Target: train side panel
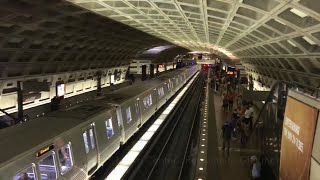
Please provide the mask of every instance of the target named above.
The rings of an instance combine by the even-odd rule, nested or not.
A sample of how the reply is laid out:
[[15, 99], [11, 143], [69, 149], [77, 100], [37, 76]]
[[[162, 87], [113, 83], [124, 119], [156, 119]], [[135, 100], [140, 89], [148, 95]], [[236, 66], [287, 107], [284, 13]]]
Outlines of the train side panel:
[[[55, 139], [39, 145], [33, 149], [28, 151], [22, 156], [10, 163], [0, 169], [0, 179], [8, 179], [18, 180], [22, 176], [26, 175], [31, 179], [37, 177], [39, 179], [43, 179], [56, 178], [64, 180], [74, 179], [83, 180], [88, 178], [86, 171], [86, 158], [84, 148], [81, 137], [81, 130], [73, 129], [61, 136], [56, 137]], [[69, 167], [65, 166], [66, 161], [68, 161]], [[68, 149], [68, 154], [65, 154], [65, 149]]]
[[99, 150], [99, 157], [100, 155], [99, 162], [100, 160], [99, 165], [103, 165], [103, 163], [111, 157], [113, 153], [114, 153], [119, 149], [120, 145], [120, 137], [121, 133], [120, 128], [118, 125], [117, 115], [115, 109], [112, 110], [107, 112], [105, 112], [99, 116], [95, 122], [95, 123], [97, 142]]
[[139, 107], [136, 106], [135, 103], [138, 100], [135, 98], [131, 98], [131, 99], [125, 102], [120, 105], [121, 107], [122, 125], [124, 135], [123, 136], [123, 143], [125, 143], [137, 130], [141, 125], [142, 124], [138, 121], [139, 119], [140, 111]]

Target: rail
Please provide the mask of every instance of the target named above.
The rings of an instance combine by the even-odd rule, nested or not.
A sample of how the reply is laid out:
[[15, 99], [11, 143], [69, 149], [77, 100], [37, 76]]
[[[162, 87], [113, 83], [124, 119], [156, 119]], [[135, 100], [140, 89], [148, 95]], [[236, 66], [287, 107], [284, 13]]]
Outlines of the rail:
[[[181, 118], [187, 107], [188, 103], [185, 103], [183, 106], [181, 113], [178, 115], [177, 120], [174, 125], [161, 150], [159, 155], [158, 155], [157, 159], [148, 175], [147, 180], [149, 180], [153, 179], [152, 176], [153, 175], [156, 168], [159, 164], [160, 159], [162, 159], [164, 152], [168, 146], [168, 144], [171, 139], [173, 134], [176, 130], [178, 124], [181, 123]], [[186, 154], [188, 147], [187, 145], [184, 152], [183, 162], [181, 165], [179, 172], [179, 178], [180, 180], [182, 169], [183, 171], [183, 167], [185, 160]], [[195, 94], [194, 93], [197, 89], [198, 86], [197, 85], [193, 87], [191, 94]], [[196, 116], [196, 115], [193, 116], [192, 124], [193, 126]], [[188, 138], [188, 142], [189, 144], [190, 137], [191, 131], [192, 133], [192, 127]], [[196, 100], [199, 102], [200, 102], [201, 96], [198, 96], [200, 97]], [[188, 102], [193, 98], [191, 97], [186, 101]], [[197, 108], [199, 105], [199, 103], [197, 103]], [[199, 81], [198, 83], [200, 83]], [[201, 79], [201, 76], [200, 77]]]
[[[150, 158], [147, 157], [155, 155], [151, 152], [155, 149], [157, 149], [156, 146], [158, 141], [160, 141], [163, 136], [167, 136], [169, 134], [165, 134], [166, 129], [173, 126], [170, 125], [173, 124], [171, 120], [173, 120], [177, 118], [175, 115], [181, 110], [181, 108], [185, 103], [191, 96], [190, 94], [196, 85], [197, 80], [195, 80], [187, 91], [181, 98], [177, 103], [176, 107], [170, 112], [166, 118], [166, 119], [159, 129], [159, 131], [155, 133], [154, 137], [152, 137], [151, 142], [145, 146], [145, 147], [137, 158], [129, 168], [125, 174], [124, 173], [123, 179], [134, 179], [134, 177], [139, 176], [140, 180], [142, 176], [147, 177], [146, 173], [150, 172], [151, 171], [147, 171], [144, 175], [142, 171], [145, 171], [146, 167], [146, 166], [143, 165], [150, 163]], [[156, 158], [152, 158], [152, 163], [153, 165], [153, 160]], [[199, 74], [198, 77], [196, 78], [199, 78]]]
[[[182, 177], [183, 173], [182, 175], [185, 166], [184, 166], [186, 159], [188, 151], [189, 148], [191, 143], [190, 143], [192, 135], [194, 129], [194, 125], [198, 115], [198, 112], [196, 112], [193, 117], [192, 119], [193, 119], [192, 123], [191, 130], [188, 137], [187, 146], [185, 150], [182, 164], [181, 168], [179, 172], [178, 178], [176, 179], [180, 180], [184, 177]], [[196, 110], [197, 108], [198, 110], [201, 103], [201, 99], [203, 98], [203, 94], [202, 92], [197, 101], [198, 102], [196, 106]], [[204, 84], [203, 80], [200, 87], [203, 87], [203, 82]]]

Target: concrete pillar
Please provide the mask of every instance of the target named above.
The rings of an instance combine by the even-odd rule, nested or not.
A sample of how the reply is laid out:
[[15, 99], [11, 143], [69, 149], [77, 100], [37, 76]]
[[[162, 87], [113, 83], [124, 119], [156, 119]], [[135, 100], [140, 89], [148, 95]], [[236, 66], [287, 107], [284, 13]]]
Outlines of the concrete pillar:
[[141, 79], [142, 81], [146, 80], [146, 74], [147, 66], [146, 65], [142, 65], [142, 74]]
[[150, 64], [150, 78], [153, 78], [154, 76], [154, 64]]

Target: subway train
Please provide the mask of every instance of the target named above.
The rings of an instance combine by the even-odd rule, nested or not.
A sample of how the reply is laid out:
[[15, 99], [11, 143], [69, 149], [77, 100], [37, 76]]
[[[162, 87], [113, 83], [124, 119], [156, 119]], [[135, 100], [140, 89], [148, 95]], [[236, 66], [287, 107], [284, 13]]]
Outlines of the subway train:
[[76, 105], [69, 108], [50, 113], [44, 117], [38, 118], [28, 122], [0, 130], [0, 135], [1, 139], [0, 144], [1, 149], [0, 158], [0, 180], [54, 180], [58, 179], [69, 180], [80, 180], [87, 179], [115, 153], [138, 129], [188, 81], [198, 70], [196, 66], [190, 66], [166, 73], [155, 78], [144, 82], [138, 82], [130, 86], [103, 95], [98, 97], [94, 100]]

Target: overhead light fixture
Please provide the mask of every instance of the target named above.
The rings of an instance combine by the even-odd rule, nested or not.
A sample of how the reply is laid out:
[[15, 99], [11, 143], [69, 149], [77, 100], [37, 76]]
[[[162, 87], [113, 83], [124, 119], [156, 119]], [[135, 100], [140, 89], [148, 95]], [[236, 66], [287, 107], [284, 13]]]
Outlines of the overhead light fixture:
[[290, 10], [290, 11], [300, 17], [303, 18], [307, 16], [308, 16], [308, 15], [301, 11], [297, 9], [293, 8]]
[[295, 45], [292, 41], [288, 40], [287, 41], [288, 43], [295, 47], [297, 47], [296, 44]]
[[316, 43], [306, 36], [301, 37], [311, 45], [316, 45]]

